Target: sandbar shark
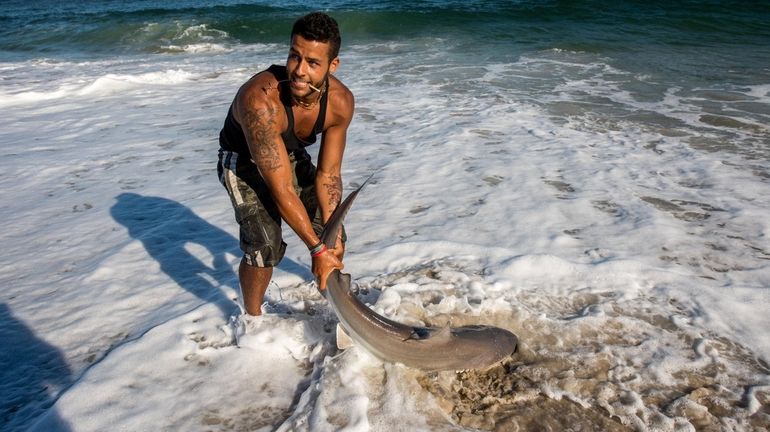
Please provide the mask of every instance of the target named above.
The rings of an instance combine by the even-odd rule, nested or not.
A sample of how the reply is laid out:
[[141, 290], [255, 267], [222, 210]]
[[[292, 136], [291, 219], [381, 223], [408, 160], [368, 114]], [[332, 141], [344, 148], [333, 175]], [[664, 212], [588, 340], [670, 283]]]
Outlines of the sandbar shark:
[[[483, 369], [510, 357], [516, 350], [518, 342], [516, 335], [506, 330], [492, 326], [475, 325], [453, 328], [416, 327], [402, 324], [377, 314], [358, 299], [351, 289], [351, 275], [335, 270], [329, 275], [324, 295], [332, 306], [344, 330], [354, 342], [385, 362], [401, 363], [409, 367], [427, 371]], [[367, 180], [347, 197], [335, 210], [325, 226], [321, 239], [330, 248], [334, 247], [337, 235], [346, 214]]]

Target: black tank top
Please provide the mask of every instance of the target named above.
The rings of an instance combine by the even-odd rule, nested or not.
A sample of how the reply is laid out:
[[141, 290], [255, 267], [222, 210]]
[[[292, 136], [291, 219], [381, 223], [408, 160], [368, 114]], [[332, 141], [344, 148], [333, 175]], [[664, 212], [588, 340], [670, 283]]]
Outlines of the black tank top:
[[[305, 138], [297, 137], [294, 131], [294, 119], [290, 91], [287, 87], [287, 73], [284, 66], [272, 65], [266, 70], [274, 75], [279, 84], [280, 98], [286, 112], [288, 127], [281, 135], [286, 148], [290, 153], [316, 143], [316, 135], [323, 132], [328, 100], [328, 90], [321, 95], [319, 115], [314, 125], [311, 135]], [[223, 150], [235, 152], [241, 154], [249, 154], [248, 145], [241, 126], [235, 119], [233, 115], [233, 105], [231, 104], [219, 137], [220, 146]], [[326, 87], [328, 88], [328, 81]]]

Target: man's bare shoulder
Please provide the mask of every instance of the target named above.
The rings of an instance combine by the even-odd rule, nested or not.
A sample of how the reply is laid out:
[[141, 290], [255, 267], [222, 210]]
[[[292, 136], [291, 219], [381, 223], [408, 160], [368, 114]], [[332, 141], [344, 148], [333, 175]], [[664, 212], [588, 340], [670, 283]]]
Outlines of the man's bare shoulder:
[[330, 75], [329, 82], [329, 103], [335, 119], [334, 124], [348, 124], [352, 119], [354, 110], [355, 102], [353, 93], [338, 79], [335, 77]]
[[270, 71], [262, 71], [251, 78], [240, 87], [235, 98], [234, 105], [234, 114], [237, 120], [242, 123], [242, 119], [245, 113], [262, 110], [275, 111], [281, 106], [279, 90], [279, 83], [275, 76]]

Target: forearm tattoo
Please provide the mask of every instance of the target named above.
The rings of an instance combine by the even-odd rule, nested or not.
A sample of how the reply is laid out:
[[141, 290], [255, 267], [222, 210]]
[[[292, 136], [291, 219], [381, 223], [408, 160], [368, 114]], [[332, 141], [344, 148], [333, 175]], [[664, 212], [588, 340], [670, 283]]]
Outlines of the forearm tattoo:
[[342, 181], [340, 176], [331, 176], [328, 181], [323, 184], [327, 192], [329, 201], [328, 202], [330, 207], [334, 208], [341, 202], [342, 190]]
[[254, 161], [261, 172], [272, 172], [281, 168], [281, 162], [279, 150], [279, 142], [275, 138], [273, 130], [276, 122], [276, 116], [277, 110], [272, 108], [262, 108], [258, 109], [250, 109], [245, 112], [243, 125], [249, 133], [253, 145], [251, 149]]

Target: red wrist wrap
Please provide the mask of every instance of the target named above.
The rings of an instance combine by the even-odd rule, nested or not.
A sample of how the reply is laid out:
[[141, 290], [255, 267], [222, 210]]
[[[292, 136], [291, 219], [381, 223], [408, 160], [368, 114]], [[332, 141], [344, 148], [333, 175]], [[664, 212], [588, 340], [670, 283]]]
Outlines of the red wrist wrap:
[[316, 257], [322, 254], [328, 250], [327, 246], [325, 244], [316, 250], [312, 251], [311, 253], [311, 257]]

